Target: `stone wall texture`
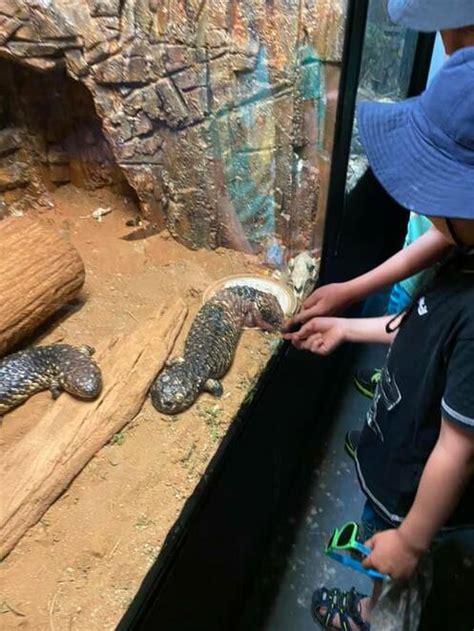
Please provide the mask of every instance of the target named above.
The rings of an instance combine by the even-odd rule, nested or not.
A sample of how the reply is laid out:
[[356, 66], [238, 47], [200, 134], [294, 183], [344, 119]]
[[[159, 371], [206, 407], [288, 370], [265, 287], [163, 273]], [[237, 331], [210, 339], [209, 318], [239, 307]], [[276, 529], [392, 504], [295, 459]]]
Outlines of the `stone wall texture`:
[[[145, 216], [165, 227], [184, 244], [192, 248], [226, 246], [253, 252], [276, 241], [292, 251], [313, 247], [317, 226], [323, 220], [345, 20], [345, 0], [105, 0], [0, 0], [0, 56], [57, 78], [61, 72], [82, 83], [89, 92], [113, 158], [137, 194]], [[14, 171], [13, 151], [20, 146], [19, 130], [0, 128], [0, 151], [6, 147]], [[61, 137], [50, 141], [56, 183], [71, 177], [61, 165]], [[71, 114], [58, 107], [56, 116], [65, 118]], [[0, 192], [2, 185], [2, 166], [0, 162]]]

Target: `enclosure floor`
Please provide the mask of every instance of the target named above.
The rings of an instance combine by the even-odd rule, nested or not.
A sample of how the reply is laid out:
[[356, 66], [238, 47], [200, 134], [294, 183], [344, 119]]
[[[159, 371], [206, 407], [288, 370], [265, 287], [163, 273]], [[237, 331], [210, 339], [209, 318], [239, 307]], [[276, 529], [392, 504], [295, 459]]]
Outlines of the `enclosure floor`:
[[[360, 490], [352, 460], [345, 453], [343, 445], [346, 430], [361, 428], [371, 400], [358, 393], [353, 384], [352, 376], [357, 368], [382, 366], [386, 351], [382, 346], [360, 347], [340, 386], [340, 395], [334, 412], [328, 420], [332, 428], [315, 462], [311, 479], [303, 498], [296, 502], [299, 507], [277, 526], [270, 553], [261, 574], [256, 580], [254, 589], [239, 626], [239, 631], [313, 631], [320, 628], [313, 620], [310, 611], [312, 591], [321, 586], [349, 589], [353, 586], [363, 593], [371, 593], [371, 581], [359, 573], [346, 568], [324, 555], [324, 549], [332, 529], [350, 520], [359, 521], [365, 499]], [[474, 579], [474, 532], [463, 531], [455, 534], [446, 539], [435, 556], [435, 581], [426, 607], [420, 631], [444, 631], [449, 628], [458, 631], [471, 631], [474, 627], [474, 602], [472, 598], [472, 587]], [[446, 611], [449, 611], [449, 623], [446, 623]]]
[[[0, 566], [0, 628], [60, 631], [114, 629], [157, 555], [168, 532], [200, 479], [245, 396], [271, 355], [277, 341], [275, 337], [258, 331], [244, 331], [233, 366], [224, 380], [224, 396], [220, 401], [204, 394], [190, 411], [174, 418], [159, 415], [147, 401], [139, 415], [108, 445], [99, 452], [36, 526], [32, 528]], [[138, 213], [132, 203], [106, 190], [90, 193], [66, 185], [51, 196], [55, 206], [38, 214], [42, 221], [55, 224], [77, 247], [86, 265], [87, 278], [81, 299], [47, 327], [34, 342], [49, 343], [56, 341], [96, 346], [107, 337], [132, 330], [157, 310], [162, 301], [174, 296], [184, 298], [189, 307], [189, 316], [172, 355], [176, 354], [201, 303], [202, 293], [211, 282], [228, 275], [245, 272], [262, 272], [256, 260], [231, 250], [189, 251], [164, 233], [129, 242], [120, 238], [136, 230], [124, 224]], [[44, 412], [55, 404], [47, 393], [41, 393], [4, 418], [0, 431], [0, 457], [14, 444], [27, 434]], [[111, 207], [113, 211], [98, 222], [89, 215], [96, 207]]]

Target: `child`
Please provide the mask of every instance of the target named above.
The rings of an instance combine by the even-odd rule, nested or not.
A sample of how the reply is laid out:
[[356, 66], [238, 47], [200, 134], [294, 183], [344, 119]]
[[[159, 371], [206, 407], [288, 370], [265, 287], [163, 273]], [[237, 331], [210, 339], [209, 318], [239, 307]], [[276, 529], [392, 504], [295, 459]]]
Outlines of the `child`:
[[[352, 304], [362, 300], [372, 293], [396, 283], [390, 298], [388, 313], [394, 313], [398, 310], [403, 310], [426, 278], [419, 273], [443, 258], [450, 246], [438, 231], [427, 228], [427, 219], [411, 211], [404, 249], [373, 270], [353, 280], [342, 283], [335, 283], [318, 288], [305, 301], [301, 310], [292, 320], [290, 324], [303, 323], [315, 316], [338, 314]], [[394, 21], [399, 21], [403, 26], [420, 30], [429, 30], [446, 29], [441, 32], [446, 54], [449, 55], [463, 48], [474, 46], [474, 26], [464, 26], [474, 19], [474, 3], [470, 0], [453, 0], [448, 9], [445, 0], [388, 0], [388, 13]]]
[[[400, 313], [406, 308], [418, 291], [432, 275], [434, 269], [426, 269], [443, 258], [451, 246], [438, 231], [428, 227], [429, 221], [425, 216], [411, 212], [404, 249], [373, 270], [364, 275], [344, 283], [335, 283], [318, 288], [305, 301], [302, 308], [289, 324], [302, 323], [316, 316], [337, 314], [352, 304], [361, 300], [385, 287], [394, 284], [390, 297], [387, 312], [391, 314]], [[474, 4], [469, 0], [455, 0], [455, 4], [447, 10], [444, 0], [389, 0], [388, 5], [389, 14], [394, 21], [400, 21], [405, 27], [431, 30], [442, 29], [441, 34], [446, 54], [449, 55], [465, 47], [474, 46], [474, 26], [468, 26], [474, 18]], [[381, 374], [381, 369], [361, 369], [354, 374], [354, 381], [357, 388], [364, 396], [373, 397]], [[359, 430], [349, 430], [345, 437], [345, 449], [353, 459], [356, 450], [360, 434]]]
[[[315, 316], [337, 314], [352, 304], [362, 300], [372, 293], [405, 279], [411, 278], [418, 273], [441, 259], [451, 247], [450, 242], [446, 240], [442, 234], [431, 226], [424, 234], [415, 240], [412, 235], [407, 235], [406, 247], [373, 270], [349, 281], [322, 286], [314, 291], [305, 301], [301, 310], [293, 318], [291, 323], [303, 323]], [[404, 308], [410, 297], [408, 288], [403, 291], [409, 295], [404, 297], [405, 301], [397, 300], [397, 306], [391, 309], [391, 313], [396, 313], [399, 307]], [[391, 296], [393, 303], [396, 298]]]
[[[297, 347], [325, 356], [345, 341], [392, 343], [355, 456], [358, 478], [367, 501], [363, 517], [365, 529], [378, 531], [366, 543], [373, 551], [363, 563], [397, 580], [410, 577], [437, 534], [444, 527], [474, 526], [474, 345], [474, 255], [466, 252], [466, 246], [474, 247], [474, 51], [473, 47], [458, 51], [447, 61], [431, 85], [422, 96], [395, 104], [362, 103], [358, 113], [361, 137], [373, 171], [388, 193], [406, 208], [429, 217], [437, 233], [459, 247], [459, 256], [453, 264], [442, 269], [430, 288], [395, 323], [392, 317], [353, 319], [326, 317], [310, 319], [298, 332], [285, 335]], [[371, 610], [376, 601], [352, 590], [348, 593], [322, 588], [314, 592], [312, 608], [315, 619], [325, 628], [368, 629]]]

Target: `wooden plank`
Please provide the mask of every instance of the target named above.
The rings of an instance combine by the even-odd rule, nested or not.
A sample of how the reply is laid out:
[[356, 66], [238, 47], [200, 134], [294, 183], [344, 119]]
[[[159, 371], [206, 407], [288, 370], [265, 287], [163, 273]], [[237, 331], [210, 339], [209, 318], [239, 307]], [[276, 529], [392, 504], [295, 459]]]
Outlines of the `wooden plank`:
[[64, 394], [21, 441], [7, 452], [0, 466], [0, 558], [6, 557], [28, 528], [35, 524], [98, 450], [129, 422], [140, 410], [153, 380], [164, 364], [186, 317], [187, 309], [182, 299], [165, 305], [155, 317], [137, 328], [135, 332], [111, 339], [97, 354], [97, 360], [103, 372], [104, 387], [101, 396], [94, 402], [82, 402]]

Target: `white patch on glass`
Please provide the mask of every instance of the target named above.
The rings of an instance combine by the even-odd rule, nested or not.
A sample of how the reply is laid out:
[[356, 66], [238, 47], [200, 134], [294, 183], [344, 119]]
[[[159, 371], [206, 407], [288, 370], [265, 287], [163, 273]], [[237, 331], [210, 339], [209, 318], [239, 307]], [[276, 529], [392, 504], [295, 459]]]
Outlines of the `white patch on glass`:
[[387, 411], [390, 411], [398, 405], [402, 399], [401, 393], [394, 375], [390, 374], [385, 366], [382, 370], [380, 380], [377, 386], [371, 407], [368, 412], [366, 419], [368, 425], [382, 442], [384, 441], [382, 430], [376, 420], [379, 403], [381, 400]]
[[401, 393], [394, 375], [391, 375], [385, 366], [382, 371], [379, 387], [382, 393], [386, 407], [388, 411], [392, 410], [402, 399]]
[[384, 440], [383, 434], [376, 420], [378, 403], [381, 397], [380, 387], [378, 386], [374, 395], [371, 407], [367, 413], [366, 420], [367, 424], [371, 430], [375, 433], [378, 438], [383, 442]]
[[428, 312], [428, 308], [426, 304], [425, 297], [421, 297], [418, 301], [418, 307], [417, 312], [418, 310], [418, 315], [423, 316], [427, 314]]

